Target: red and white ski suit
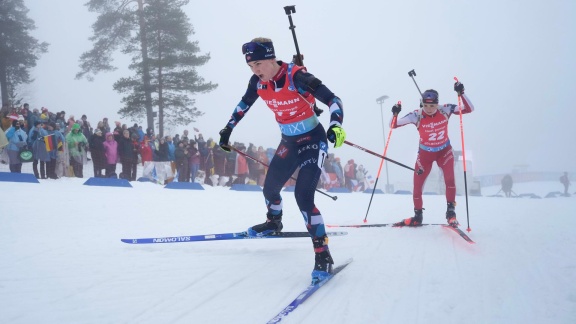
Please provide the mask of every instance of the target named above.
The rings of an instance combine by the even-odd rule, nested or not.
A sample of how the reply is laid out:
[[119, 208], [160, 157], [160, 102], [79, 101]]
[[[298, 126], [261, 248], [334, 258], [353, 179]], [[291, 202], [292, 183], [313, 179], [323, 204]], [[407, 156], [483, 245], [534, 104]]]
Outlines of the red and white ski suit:
[[[415, 172], [413, 178], [414, 188], [413, 193], [414, 209], [422, 209], [423, 205], [422, 196], [423, 188], [426, 180], [431, 170], [433, 162], [436, 162], [443, 173], [446, 187], [446, 196], [447, 202], [455, 202], [456, 191], [454, 173], [454, 157], [452, 147], [448, 135], [448, 121], [452, 114], [459, 114], [458, 105], [452, 104], [438, 105], [438, 110], [432, 115], [426, 114], [422, 108], [414, 111], [399, 119], [393, 119], [389, 127], [396, 128], [410, 124], [415, 124], [420, 134], [418, 156], [414, 167], [416, 171], [421, 170], [424, 172], [419, 175]], [[466, 95], [462, 94], [461, 98], [463, 103], [462, 114], [466, 114], [473, 111], [474, 107]]]

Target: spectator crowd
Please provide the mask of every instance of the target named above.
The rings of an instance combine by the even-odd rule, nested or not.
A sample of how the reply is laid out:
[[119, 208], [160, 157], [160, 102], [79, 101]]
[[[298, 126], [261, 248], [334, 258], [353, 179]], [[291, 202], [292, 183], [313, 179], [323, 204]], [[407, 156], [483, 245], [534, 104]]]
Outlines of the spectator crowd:
[[[144, 131], [137, 123], [130, 127], [116, 120], [111, 126], [107, 117], [92, 126], [85, 114], [78, 120], [71, 114], [67, 119], [65, 111], [53, 112], [44, 107], [31, 110], [27, 103], [22, 106], [10, 108], [5, 105], [0, 111], [1, 127], [8, 141], [0, 157], [0, 163], [9, 165], [10, 172], [22, 173], [22, 163], [31, 162], [34, 175], [39, 179], [58, 179], [65, 176], [83, 178], [85, 165], [91, 160], [95, 177], [116, 177], [132, 181], [137, 180], [138, 165], [155, 162], [168, 163], [172, 176], [164, 182], [176, 181], [181, 182], [199, 182], [214, 186], [230, 186], [234, 184], [255, 184], [262, 187], [267, 170], [267, 166], [274, 155], [276, 149], [236, 142], [232, 145], [237, 151], [225, 152], [209, 137], [206, 141], [196, 127], [192, 136], [187, 129], [180, 134], [157, 137], [153, 129], [149, 128]], [[324, 164], [319, 188], [345, 187], [352, 191], [361, 191], [371, 188], [371, 182], [363, 165], [357, 165], [352, 158], [343, 166], [339, 157], [330, 154]], [[30, 152], [32, 157], [29, 161], [22, 159], [26, 151]], [[293, 179], [285, 185], [293, 185]]]

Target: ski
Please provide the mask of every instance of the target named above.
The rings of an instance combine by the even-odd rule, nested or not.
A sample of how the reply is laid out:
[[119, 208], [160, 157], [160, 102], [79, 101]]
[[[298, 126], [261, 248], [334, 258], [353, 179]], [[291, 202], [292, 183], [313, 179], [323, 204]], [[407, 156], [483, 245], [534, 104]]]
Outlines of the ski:
[[442, 225], [442, 227], [449, 229], [450, 229], [455, 232], [466, 241], [471, 244], [475, 244], [475, 243], [466, 233], [456, 226], [446, 225]]
[[[284, 238], [293, 238], [310, 237], [309, 232], [281, 232], [263, 236], [250, 236], [245, 232], [234, 232], [230, 233], [211, 234], [203, 235], [180, 236], [170, 237], [142, 238], [121, 239], [122, 242], [130, 244], [145, 244], [168, 243], [196, 242], [207, 241], [227, 240], [250, 239], [261, 239]], [[327, 232], [327, 236], [341, 236], [346, 235], [349, 233], [340, 231], [338, 232]]]
[[316, 284], [310, 285], [304, 290], [287, 306], [280, 312], [270, 320], [266, 323], [270, 324], [277, 323], [287, 316], [308, 299], [312, 295], [319, 289], [324, 285], [337, 274], [349, 265], [354, 259], [349, 259], [343, 263], [333, 269], [333, 272], [330, 276]]
[[424, 224], [413, 226], [397, 225], [397, 223], [384, 223], [382, 224], [359, 224], [353, 225], [355, 224], [349, 225], [326, 225], [326, 227], [331, 228], [359, 228], [382, 227], [399, 227], [397, 228], [406, 227], [412, 227], [433, 226], [441, 226], [450, 229], [456, 233], [470, 244], [476, 244], [466, 233], [456, 226], [452, 226], [447, 224]]
[[[396, 223], [385, 223], [381, 224], [361, 224], [341, 225], [326, 225], [326, 227], [331, 228], [360, 228], [381, 227], [404, 227], [402, 226], [396, 225]], [[416, 227], [425, 226], [433, 226], [446, 225], [444, 224], [422, 224]]]
[[456, 233], [470, 244], [475, 244], [475, 242], [464, 232], [457, 226], [450, 225], [446, 224], [420, 224], [422, 225], [414, 226], [392, 225], [392, 227], [421, 227], [427, 225], [439, 225], [443, 227], [444, 228], [450, 229]]

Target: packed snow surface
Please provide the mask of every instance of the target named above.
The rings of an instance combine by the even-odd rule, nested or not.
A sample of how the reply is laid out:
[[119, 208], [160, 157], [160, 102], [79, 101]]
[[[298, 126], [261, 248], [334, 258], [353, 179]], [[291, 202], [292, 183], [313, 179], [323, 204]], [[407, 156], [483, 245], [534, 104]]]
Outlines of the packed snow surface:
[[[285, 307], [309, 284], [314, 252], [308, 238], [247, 240], [137, 245], [122, 243], [119, 239], [205, 234], [241, 231], [265, 219], [264, 200], [260, 192], [243, 192], [204, 185], [205, 190], [173, 190], [148, 182], [132, 182], [132, 188], [86, 186], [83, 179], [64, 178], [57, 181], [40, 179], [40, 184], [2, 182], [0, 225], [0, 323], [266, 323]], [[477, 244], [470, 245], [453, 232], [438, 226], [415, 228], [331, 228], [327, 230], [347, 230], [348, 236], [331, 237], [329, 245], [336, 264], [353, 257], [353, 263], [282, 321], [291, 323], [576, 323], [576, 215], [576, 197], [562, 197], [537, 199], [488, 197], [500, 188], [483, 188], [484, 197], [468, 197], [469, 224], [464, 196], [457, 197], [457, 212], [463, 231], [470, 227], [469, 235]], [[327, 224], [362, 224], [368, 212], [367, 224], [390, 223], [413, 215], [411, 195], [375, 194], [369, 209], [370, 193], [328, 193], [339, 197], [335, 200], [316, 194], [316, 202]], [[284, 192], [284, 231], [304, 231], [305, 227], [291, 192]], [[445, 198], [441, 196], [424, 196], [424, 223], [444, 223]], [[515, 184], [515, 193], [534, 193], [542, 197], [561, 188], [559, 182]]]

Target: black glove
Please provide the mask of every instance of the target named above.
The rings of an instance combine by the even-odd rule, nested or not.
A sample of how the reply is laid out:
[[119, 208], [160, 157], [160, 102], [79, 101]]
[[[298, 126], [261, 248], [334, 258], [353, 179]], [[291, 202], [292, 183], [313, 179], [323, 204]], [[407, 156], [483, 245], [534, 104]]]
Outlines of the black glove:
[[465, 89], [463, 84], [458, 81], [454, 83], [454, 91], [456, 91], [460, 97], [463, 94]]
[[392, 108], [392, 110], [391, 110], [394, 115], [398, 115], [401, 111], [401, 104], [395, 104]]
[[219, 133], [220, 134], [220, 138], [219, 145], [224, 151], [229, 152], [231, 151], [229, 147], [228, 148], [229, 139], [231, 135], [233, 129], [231, 127], [227, 126], [226, 127], [222, 129]]

